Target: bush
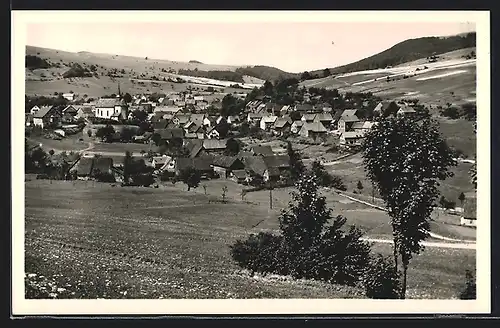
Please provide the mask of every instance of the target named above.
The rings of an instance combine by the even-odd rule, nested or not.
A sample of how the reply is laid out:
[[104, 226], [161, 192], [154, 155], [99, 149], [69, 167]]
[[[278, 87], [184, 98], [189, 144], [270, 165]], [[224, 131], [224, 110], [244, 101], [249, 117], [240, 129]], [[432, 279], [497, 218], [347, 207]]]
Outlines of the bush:
[[385, 257], [379, 254], [375, 258], [371, 259], [370, 263], [367, 267], [363, 275], [363, 284], [366, 296], [373, 299], [396, 299], [400, 298], [400, 287], [401, 289], [399, 273], [395, 268], [393, 261], [389, 257]]
[[467, 270], [466, 270], [465, 274], [466, 280], [465, 286], [459, 295], [459, 298], [463, 300], [469, 300], [476, 299], [476, 282], [474, 277], [471, 271]]

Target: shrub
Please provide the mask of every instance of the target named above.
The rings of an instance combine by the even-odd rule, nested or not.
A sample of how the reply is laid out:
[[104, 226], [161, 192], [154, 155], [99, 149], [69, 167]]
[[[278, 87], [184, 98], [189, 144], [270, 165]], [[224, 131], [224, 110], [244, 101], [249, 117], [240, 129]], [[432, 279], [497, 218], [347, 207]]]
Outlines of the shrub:
[[474, 277], [471, 271], [467, 270], [466, 270], [465, 274], [466, 280], [465, 286], [459, 295], [459, 298], [463, 300], [467, 300], [476, 299], [476, 282]]
[[396, 299], [400, 298], [400, 287], [401, 289], [399, 273], [395, 268], [393, 261], [389, 257], [385, 257], [379, 254], [376, 257], [372, 258], [363, 275], [363, 284], [366, 296], [373, 299]]

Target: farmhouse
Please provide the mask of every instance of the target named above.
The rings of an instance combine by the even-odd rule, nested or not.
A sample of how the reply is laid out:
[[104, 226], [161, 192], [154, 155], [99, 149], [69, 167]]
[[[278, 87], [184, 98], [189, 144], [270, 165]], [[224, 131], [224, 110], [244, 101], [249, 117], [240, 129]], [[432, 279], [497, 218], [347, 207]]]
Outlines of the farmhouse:
[[316, 122], [308, 123], [309, 122], [304, 123], [302, 127], [299, 132], [299, 136], [300, 135], [304, 137], [310, 137], [314, 139], [326, 136], [327, 132], [327, 130], [323, 125], [321, 122], [317, 121]]
[[407, 117], [412, 116], [416, 114], [416, 111], [411, 107], [407, 105], [403, 105], [405, 106], [401, 106], [397, 112], [397, 116], [402, 117]]
[[217, 156], [213, 158], [212, 165], [214, 173], [215, 174], [224, 179], [229, 178], [234, 170], [240, 170], [244, 169], [244, 165], [241, 160], [236, 157], [228, 156]]
[[213, 170], [211, 165], [211, 161], [209, 158], [201, 157], [199, 158], [177, 158], [174, 165], [175, 167], [175, 175], [179, 175], [182, 170], [188, 168], [192, 168], [199, 172], [202, 176], [209, 177], [213, 176]]
[[281, 107], [280, 111], [280, 115], [282, 115], [282, 116], [286, 114], [291, 111], [292, 111], [291, 106], [287, 105], [285, 105]]
[[240, 184], [241, 183], [245, 182], [247, 178], [247, 172], [243, 169], [239, 170], [233, 170], [230, 175], [230, 179], [235, 182]]
[[77, 179], [82, 180], [86, 180], [90, 179], [92, 171], [93, 162], [93, 158], [87, 157], [82, 157], [77, 163], [70, 171], [71, 173], [75, 172], [76, 174]]
[[127, 110], [127, 106], [124, 100], [122, 100], [115, 98], [102, 98], [97, 101], [95, 108], [95, 117], [100, 118], [117, 120], [122, 119], [126, 119], [128, 115]]
[[206, 135], [208, 139], [218, 139], [220, 138], [220, 134], [216, 127], [212, 127], [208, 129]]
[[345, 147], [349, 147], [360, 146], [362, 141], [364, 137], [364, 133], [360, 131], [346, 131], [348, 132], [343, 132], [340, 137], [340, 146]]
[[347, 109], [349, 110], [344, 110], [344, 111], [338, 121], [338, 130], [341, 132], [345, 132], [350, 131], [352, 130], [352, 126], [355, 122], [359, 122], [360, 121], [358, 117], [356, 115], [356, 109]]
[[159, 135], [161, 140], [167, 141], [171, 141], [175, 139], [180, 139], [182, 140], [184, 136], [184, 130], [180, 128], [165, 128], [167, 129], [162, 129], [154, 130], [154, 133]]
[[299, 133], [300, 129], [301, 129], [305, 122], [301, 120], [297, 120], [299, 121], [294, 121], [291, 126], [291, 129], [290, 129], [292, 133]]
[[309, 112], [313, 110], [313, 106], [310, 104], [299, 104], [295, 105], [295, 111], [304, 112]]
[[352, 126], [352, 130], [356, 132], [364, 133], [370, 131], [375, 124], [376, 124], [375, 122], [365, 121], [363, 122], [355, 122]]
[[260, 121], [260, 128], [263, 130], [269, 130], [274, 124], [278, 117], [276, 116], [263, 116], [261, 120]]
[[190, 115], [184, 114], [178, 114], [173, 117], [172, 122], [177, 125], [182, 126], [189, 122], [190, 118]]
[[316, 118], [316, 114], [312, 113], [307, 113], [302, 115], [301, 120], [304, 122], [312, 123], [315, 119]]
[[392, 101], [383, 101], [379, 103], [376, 106], [373, 111], [374, 116], [384, 116], [384, 117], [388, 116], [392, 114], [396, 114], [400, 107], [396, 102]]
[[257, 124], [264, 116], [264, 114], [262, 113], [248, 113], [247, 118], [247, 122], [253, 124]]
[[62, 110], [62, 114], [65, 115], [76, 116], [78, 112], [78, 107], [80, 107], [81, 106], [73, 105], [68, 105]]
[[476, 226], [477, 216], [477, 197], [476, 192], [470, 192], [465, 194], [464, 207], [464, 212], [462, 217], [461, 218], [461, 225], [470, 226]]
[[[39, 109], [40, 111], [40, 107], [36, 105], [32, 107], [30, 111], [30, 115], [31, 113], [32, 115], [36, 113]], [[52, 107], [50, 106], [42, 106], [45, 107]]]
[[281, 135], [290, 131], [291, 127], [291, 119], [288, 117], [281, 117], [276, 120], [274, 124], [273, 129], [274, 130], [276, 134]]
[[114, 161], [110, 158], [106, 157], [99, 157], [91, 159], [93, 160], [93, 162], [91, 176], [91, 177], [95, 177], [98, 173], [105, 174], [112, 174], [113, 162]]
[[160, 112], [162, 113], [166, 113], [175, 114], [180, 111], [180, 108], [175, 106], [156, 106], [154, 109], [154, 113]]
[[326, 128], [329, 128], [333, 122], [333, 118], [331, 114], [329, 113], [319, 113], [315, 115], [314, 121], [318, 121], [322, 123]]
[[87, 118], [94, 117], [94, 113], [91, 106], [77, 106], [77, 112], [75, 116], [75, 118], [79, 119], [80, 118]]
[[158, 170], [164, 167], [167, 163], [171, 161], [172, 157], [165, 155], [161, 156], [154, 156], [151, 163], [154, 169], [157, 170]]
[[40, 127], [43, 129], [45, 128], [58, 126], [60, 123], [62, 115], [54, 106], [50, 107], [48, 106], [44, 106], [37, 111], [33, 115], [33, 125]]

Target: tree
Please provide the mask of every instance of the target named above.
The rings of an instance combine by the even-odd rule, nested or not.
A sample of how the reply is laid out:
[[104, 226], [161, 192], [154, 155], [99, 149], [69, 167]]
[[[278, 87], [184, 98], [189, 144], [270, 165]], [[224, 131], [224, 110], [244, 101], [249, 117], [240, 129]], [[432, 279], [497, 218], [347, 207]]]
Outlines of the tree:
[[125, 127], [121, 130], [120, 135], [120, 139], [124, 142], [130, 142], [132, 139], [136, 134], [135, 130], [131, 128], [127, 127]]
[[459, 298], [463, 300], [467, 300], [476, 299], [476, 284], [475, 279], [471, 271], [470, 270], [466, 270], [465, 274], [466, 280], [465, 286], [463, 290], [461, 292], [459, 296]]
[[227, 140], [226, 145], [225, 154], [229, 156], [233, 156], [237, 155], [240, 151], [240, 146], [239, 141], [233, 138], [231, 138]]
[[92, 136], [92, 130], [90, 129], [88, 129], [87, 132], [88, 137], [91, 138]]
[[302, 81], [312, 79], [312, 75], [307, 71], [306, 71], [301, 74], [301, 78], [300, 78]]
[[323, 77], [327, 77], [331, 75], [331, 73], [329, 69], [327, 68], [326, 67], [323, 71]]
[[145, 122], [147, 120], [148, 114], [146, 111], [140, 110], [136, 110], [132, 112], [132, 118], [141, 122]]
[[[473, 185], [475, 190], [476, 188], [477, 190], [477, 167], [476, 160], [477, 155], [475, 153], [474, 156], [474, 162], [470, 170], [469, 169], [469, 174], [471, 178], [471, 182]], [[474, 123], [474, 133], [476, 134], [477, 127], [477, 123], [475, 121]]]
[[219, 134], [220, 138], [224, 139], [225, 138], [226, 138], [230, 130], [230, 124], [228, 123], [224, 120], [222, 120], [215, 128]]
[[188, 189], [189, 192], [191, 188], [196, 188], [199, 184], [201, 180], [201, 175], [199, 171], [192, 167], [186, 167], [180, 171], [179, 178], [179, 179], [187, 185]]
[[290, 141], [288, 141], [287, 144], [287, 153], [290, 159], [290, 168], [291, 178], [294, 182], [298, 180], [306, 170], [301, 158], [300, 154], [298, 153], [294, 150]]
[[134, 173], [132, 171], [133, 167], [132, 160], [133, 162], [132, 154], [130, 151], [126, 151], [125, 154], [124, 162], [123, 167], [123, 180], [125, 184], [128, 184], [130, 180], [130, 176]]
[[457, 108], [449, 106], [441, 110], [441, 115], [447, 117], [451, 119], [458, 119], [460, 116], [460, 114]]
[[98, 129], [96, 133], [96, 137], [100, 138], [102, 141], [111, 142], [112, 140], [112, 138], [115, 132], [114, 128], [110, 125], [109, 124], [104, 127]]
[[300, 120], [301, 120], [302, 115], [301, 114], [299, 111], [292, 111], [291, 113], [290, 111], [290, 116], [291, 120], [295, 121]]
[[477, 117], [477, 112], [476, 105], [473, 103], [467, 103], [462, 105], [462, 116], [471, 121], [475, 121]]
[[465, 199], [465, 196], [463, 192], [462, 191], [458, 197], [459, 202], [460, 201], [462, 207], [463, 207], [463, 203]]
[[262, 87], [262, 91], [263, 90], [265, 95], [268, 96], [272, 96], [274, 93], [274, 88], [273, 84], [269, 81], [265, 81], [265, 82]]
[[124, 97], [123, 95], [123, 100], [127, 103], [131, 103], [133, 98], [132, 97], [129, 93], [125, 93]]
[[226, 200], [226, 197], [228, 189], [226, 185], [225, 184], [222, 188], [222, 200], [225, 204]]
[[358, 181], [357, 185], [357, 189], [360, 191], [364, 188], [362, 182], [360, 181]]
[[401, 285], [400, 280], [399, 273], [395, 268], [391, 260], [383, 255], [379, 254], [371, 260], [369, 265], [365, 271], [363, 277], [363, 283], [366, 296], [373, 299], [398, 299], [400, 296]]
[[429, 236], [429, 220], [439, 193], [437, 189], [438, 180], [442, 180], [453, 175], [448, 168], [456, 163], [448, 146], [439, 132], [437, 123], [428, 118], [420, 122], [406, 118], [389, 118], [380, 122], [366, 135], [363, 145], [363, 155], [365, 170], [384, 201], [390, 217], [393, 231], [394, 246], [393, 251], [395, 266], [397, 270], [400, 256], [403, 268], [402, 297], [405, 298], [408, 265], [414, 254], [418, 254], [424, 249], [420, 242]]

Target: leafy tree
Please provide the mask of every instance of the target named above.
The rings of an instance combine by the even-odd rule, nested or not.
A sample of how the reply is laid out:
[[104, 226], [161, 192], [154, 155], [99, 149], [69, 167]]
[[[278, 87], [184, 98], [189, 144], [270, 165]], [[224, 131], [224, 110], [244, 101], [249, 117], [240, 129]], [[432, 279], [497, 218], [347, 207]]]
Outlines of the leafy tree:
[[327, 77], [331, 75], [331, 73], [329, 69], [327, 68], [326, 67], [323, 71], [323, 77]]
[[240, 125], [239, 130], [240, 136], [243, 137], [247, 136], [250, 132], [250, 127], [248, 123], [248, 122], [245, 121]]
[[109, 124], [104, 127], [98, 129], [96, 133], [96, 137], [100, 138], [102, 141], [111, 142], [112, 140], [112, 138], [115, 132], [114, 128], [110, 125]]
[[132, 97], [129, 93], [125, 93], [124, 97], [123, 95], [123, 100], [127, 103], [131, 103], [133, 98]]
[[462, 116], [471, 121], [475, 121], [477, 117], [477, 112], [476, 105], [473, 103], [467, 103], [462, 105]]
[[460, 299], [465, 300], [469, 300], [476, 299], [476, 282], [474, 277], [471, 271], [470, 270], [466, 270], [465, 277], [466, 277], [466, 281], [464, 289], [461, 291], [459, 295]]
[[403, 268], [402, 298], [405, 298], [408, 265], [414, 254], [418, 254], [424, 249], [420, 242], [429, 236], [429, 220], [439, 193], [437, 189], [438, 180], [442, 180], [453, 175], [448, 170], [449, 166], [456, 165], [449, 148], [439, 132], [437, 123], [429, 119], [425, 119], [420, 122], [406, 118], [390, 118], [380, 122], [366, 135], [363, 147], [364, 166], [368, 176], [378, 190], [387, 207], [393, 231], [395, 268], [398, 269], [398, 260], [400, 256]]
[[358, 181], [357, 185], [357, 189], [361, 191], [364, 187], [363, 186], [362, 182], [360, 181]]
[[298, 180], [306, 170], [306, 169], [302, 161], [300, 154], [294, 150], [290, 141], [288, 141], [287, 144], [287, 153], [290, 159], [290, 168], [291, 178], [294, 182]]
[[226, 185], [225, 184], [222, 188], [222, 200], [225, 204], [226, 200], [226, 197], [228, 189]]
[[124, 183], [128, 184], [130, 180], [130, 176], [134, 173], [132, 172], [133, 168], [133, 164], [132, 163], [133, 159], [132, 154], [130, 151], [126, 151], [125, 154], [124, 162], [123, 167], [123, 177]]
[[460, 201], [462, 208], [463, 206], [463, 204], [465, 199], [465, 195], [462, 191], [458, 197], [459, 202]]
[[186, 167], [180, 171], [179, 178], [179, 179], [187, 185], [188, 189], [189, 192], [191, 188], [196, 188], [199, 184], [201, 180], [201, 175], [199, 171], [192, 167]]
[[160, 146], [161, 142], [162, 142], [161, 135], [157, 133], [153, 133], [151, 137], [151, 139], [154, 143], [156, 146]]
[[136, 135], [136, 131], [134, 129], [127, 127], [125, 127], [121, 130], [120, 135], [120, 139], [124, 142], [130, 142], [135, 135]]
[[311, 171], [317, 182], [320, 186], [329, 187], [333, 187], [337, 189], [345, 191], [347, 188], [339, 177], [331, 175], [317, 159], [311, 164]]
[[380, 254], [379, 254], [371, 260], [369, 265], [364, 273], [363, 280], [364, 289], [367, 297], [374, 299], [396, 299], [400, 298], [400, 292], [401, 286], [399, 272], [395, 269], [394, 264], [391, 259]]
[[294, 121], [301, 120], [302, 114], [298, 111], [291, 111], [289, 117], [290, 115], [290, 118]]
[[220, 138], [224, 139], [225, 138], [227, 137], [231, 127], [229, 123], [226, 122], [228, 121], [222, 120], [215, 128], [219, 134]]
[[88, 137], [91, 138], [92, 136], [92, 130], [90, 129], [88, 129], [87, 132]]
[[145, 111], [141, 110], [137, 110], [132, 112], [132, 118], [141, 122], [143, 122], [147, 120], [148, 113]]
[[451, 119], [458, 119], [460, 116], [460, 114], [457, 108], [455, 107], [449, 106], [441, 110], [441, 115], [447, 117]]
[[312, 79], [312, 75], [307, 71], [306, 71], [302, 73], [300, 78], [302, 81]]
[[265, 81], [265, 83], [263, 85], [262, 90], [263, 90], [265, 95], [270, 96], [272, 96], [274, 93], [274, 88], [273, 84], [269, 81]]
[[226, 155], [232, 156], [237, 155], [240, 151], [240, 146], [239, 142], [235, 139], [233, 138], [231, 138], [227, 140], [226, 147], [225, 151]]

